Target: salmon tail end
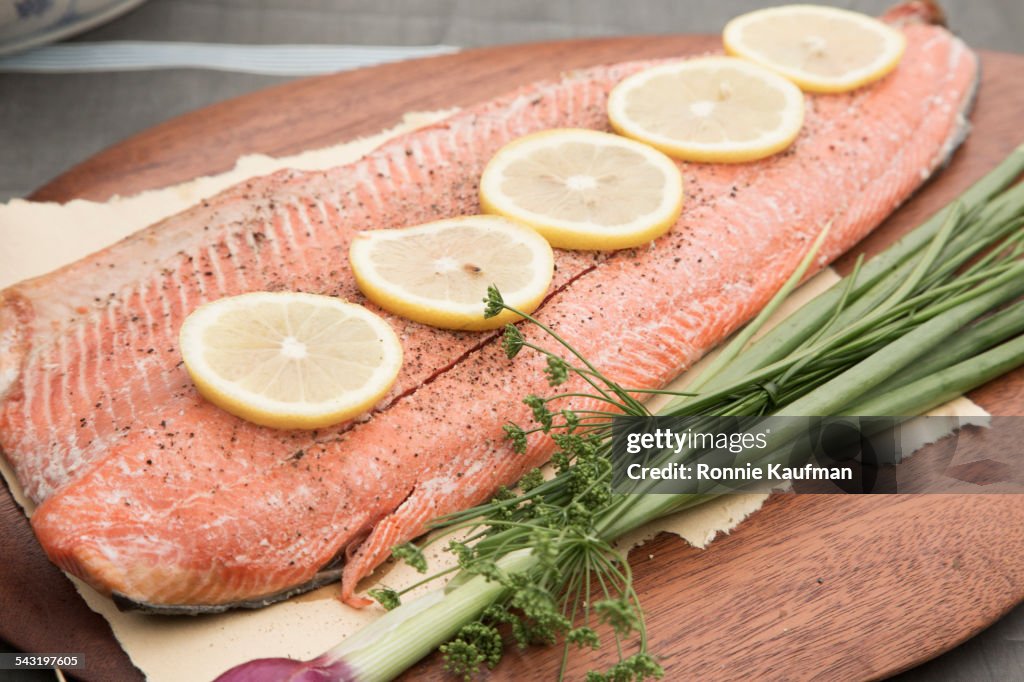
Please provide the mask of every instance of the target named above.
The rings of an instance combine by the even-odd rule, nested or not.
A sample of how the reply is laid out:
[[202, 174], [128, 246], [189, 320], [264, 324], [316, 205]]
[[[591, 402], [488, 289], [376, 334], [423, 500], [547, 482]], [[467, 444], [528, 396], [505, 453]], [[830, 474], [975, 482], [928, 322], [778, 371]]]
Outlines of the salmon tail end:
[[931, 24], [943, 26], [947, 26], [946, 14], [937, 0], [910, 0], [891, 7], [882, 17], [885, 22], [897, 26], [913, 24]]
[[15, 291], [0, 291], [0, 404], [10, 398], [16, 393], [25, 360], [28, 353], [32, 324], [32, 305], [26, 298]]
[[[360, 609], [369, 606], [375, 602], [371, 599], [359, 596], [354, 593], [355, 585], [344, 579], [345, 572], [343, 568], [342, 577], [342, 589], [337, 598], [343, 603], [353, 608]], [[344, 567], [348, 567], [352, 565], [356, 559], [360, 549], [365, 542], [370, 536], [373, 531], [365, 531], [358, 536], [345, 547], [344, 554], [345, 558]]]

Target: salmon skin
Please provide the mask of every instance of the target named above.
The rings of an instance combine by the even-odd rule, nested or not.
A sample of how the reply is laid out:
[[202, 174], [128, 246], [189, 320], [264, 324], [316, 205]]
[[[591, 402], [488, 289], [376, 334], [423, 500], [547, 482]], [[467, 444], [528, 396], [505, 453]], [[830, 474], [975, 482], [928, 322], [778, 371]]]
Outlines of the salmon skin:
[[[515, 454], [502, 437], [505, 422], [529, 423], [522, 396], [549, 392], [537, 354], [505, 359], [497, 334], [448, 332], [396, 318], [364, 301], [347, 267], [347, 248], [357, 230], [399, 227], [479, 211], [476, 180], [494, 151], [518, 136], [553, 127], [607, 128], [606, 94], [620, 79], [656, 63], [647, 61], [592, 68], [529, 86], [387, 143], [358, 162], [323, 172], [286, 171], [246, 182], [73, 265], [2, 291], [0, 305], [0, 446], [37, 507], [31, 525], [51, 561], [120, 601], [172, 612], [219, 610], [236, 604], [259, 605], [341, 573], [343, 599], [356, 606], [367, 603], [355, 594], [357, 583], [388, 557], [391, 547], [421, 534], [431, 519], [481, 502], [551, 455], [548, 439], [532, 438], [525, 454]], [[862, 239], [946, 161], [966, 131], [965, 115], [977, 82], [978, 58], [948, 31], [927, 21], [928, 5], [916, 2], [891, 14], [906, 33], [908, 47], [899, 68], [875, 85], [844, 95], [808, 96], [805, 128], [791, 150], [759, 162], [739, 165], [681, 164], [689, 199], [676, 226], [649, 246], [610, 253], [556, 252], [556, 281], [537, 314], [618, 383], [642, 389], [663, 386], [762, 308], [792, 271], [826, 222], [833, 226], [816, 262], [821, 267]], [[329, 294], [365, 304], [391, 321], [402, 340], [406, 361], [395, 387], [368, 415], [343, 425], [311, 432], [271, 430], [237, 419], [199, 398], [182, 365], [176, 334], [186, 314], [207, 301], [248, 291], [279, 289]], [[549, 344], [535, 328], [522, 331], [534, 343]], [[582, 390], [573, 380], [559, 390]]]

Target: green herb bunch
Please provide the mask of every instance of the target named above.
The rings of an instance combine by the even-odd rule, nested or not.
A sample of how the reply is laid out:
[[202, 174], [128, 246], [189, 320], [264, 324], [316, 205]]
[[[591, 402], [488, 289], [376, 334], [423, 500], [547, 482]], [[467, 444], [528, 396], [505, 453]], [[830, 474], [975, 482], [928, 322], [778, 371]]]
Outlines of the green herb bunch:
[[[859, 258], [851, 274], [755, 343], [750, 340], [807, 273], [830, 229], [827, 224], [795, 272], [765, 308], [692, 383], [687, 394], [677, 394], [659, 414], [672, 416], [798, 414], [915, 414], [937, 405], [1024, 360], [1024, 303], [1010, 304], [1024, 292], [1024, 187], [1006, 188], [1024, 165], [1024, 153], [1018, 151], [1002, 167], [919, 229], [868, 263]], [[619, 659], [611, 669], [589, 675], [592, 680], [626, 680], [660, 676], [663, 672], [649, 649], [642, 611], [628, 564], [611, 544], [618, 536], [649, 521], [707, 500], [705, 495], [620, 495], [611, 491], [610, 426], [613, 415], [651, 415], [639, 398], [654, 391], [624, 388], [601, 373], [567, 341], [534, 317], [508, 306], [493, 286], [484, 300], [488, 317], [509, 309], [546, 332], [565, 356], [529, 342], [517, 325], [507, 325], [501, 343], [510, 360], [525, 350], [545, 354], [547, 383], [556, 388], [575, 375], [585, 381], [590, 391], [525, 397], [533, 418], [533, 425], [506, 424], [506, 438], [522, 453], [531, 434], [544, 433], [559, 446], [552, 459], [553, 477], [545, 481], [539, 470], [530, 471], [514, 490], [502, 489], [489, 503], [439, 520], [436, 527], [468, 532], [468, 537], [448, 548], [458, 557], [459, 573], [448, 588], [455, 589], [471, 576], [482, 576], [503, 586], [502, 594], [442, 649], [449, 670], [468, 677], [500, 660], [501, 626], [507, 626], [517, 645], [563, 643], [563, 673], [573, 647], [601, 648], [597, 624], [609, 624]], [[527, 572], [511, 573], [500, 568], [501, 557], [517, 551], [530, 552], [534, 560]], [[581, 412], [558, 408], [559, 401], [576, 397], [596, 398], [607, 409]], [[698, 452], [666, 453], [653, 466], [695, 457]], [[791, 434], [779, 433], [773, 443], [780, 452]]]

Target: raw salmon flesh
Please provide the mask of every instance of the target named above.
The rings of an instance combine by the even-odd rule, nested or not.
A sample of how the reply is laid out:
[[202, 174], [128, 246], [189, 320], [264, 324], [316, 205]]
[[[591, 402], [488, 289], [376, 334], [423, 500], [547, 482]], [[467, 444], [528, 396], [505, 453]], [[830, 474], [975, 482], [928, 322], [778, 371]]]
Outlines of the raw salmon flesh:
[[[477, 179], [490, 156], [515, 137], [556, 126], [607, 129], [607, 92], [622, 78], [654, 64], [648, 61], [593, 68], [532, 85], [457, 113], [443, 122], [390, 141], [358, 162], [321, 172], [284, 171], [245, 182], [74, 264], [0, 292], [0, 445], [28, 495], [38, 504], [31, 525], [50, 558], [62, 568], [123, 601], [169, 611], [216, 610], [239, 604], [258, 605], [340, 574], [344, 599], [358, 605], [357, 582], [387, 558], [391, 547], [421, 534], [432, 518], [479, 503], [551, 455], [549, 439], [533, 439], [526, 454], [515, 454], [502, 436], [505, 422], [530, 423], [523, 396], [549, 392], [537, 353], [506, 359], [496, 334], [448, 332], [396, 318], [364, 300], [346, 264], [350, 239], [360, 230], [403, 226], [478, 212]], [[906, 32], [908, 46], [898, 70], [874, 85], [845, 95], [807, 96], [806, 126], [792, 149], [761, 162], [736, 165], [682, 164], [688, 201], [676, 227], [648, 247], [609, 253], [556, 252], [556, 280], [538, 315], [611, 377], [630, 387], [661, 387], [760, 310], [786, 279], [826, 222], [833, 226], [816, 265], [824, 266], [870, 232], [947, 160], [966, 132], [965, 116], [977, 82], [979, 60], [960, 40], [929, 20], [929, 5], [915, 2], [887, 15]], [[355, 421], [314, 432], [284, 432], [248, 424], [201, 399], [183, 367], [176, 337], [185, 315], [206, 301], [254, 290], [296, 290], [332, 295], [365, 304], [388, 319], [402, 339], [406, 361], [395, 387], [370, 413]], [[535, 343], [550, 344], [532, 328], [523, 329]]]

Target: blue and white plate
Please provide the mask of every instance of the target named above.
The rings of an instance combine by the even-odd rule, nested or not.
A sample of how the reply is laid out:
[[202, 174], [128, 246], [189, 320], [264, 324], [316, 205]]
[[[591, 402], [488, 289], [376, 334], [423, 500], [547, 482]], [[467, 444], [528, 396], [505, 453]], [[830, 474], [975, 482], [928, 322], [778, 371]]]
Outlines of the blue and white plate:
[[144, 2], [146, 0], [0, 0], [0, 55], [9, 54], [65, 38], [107, 22]]

